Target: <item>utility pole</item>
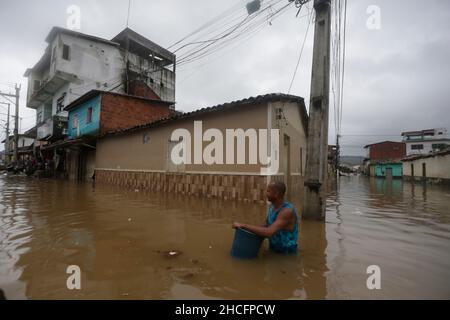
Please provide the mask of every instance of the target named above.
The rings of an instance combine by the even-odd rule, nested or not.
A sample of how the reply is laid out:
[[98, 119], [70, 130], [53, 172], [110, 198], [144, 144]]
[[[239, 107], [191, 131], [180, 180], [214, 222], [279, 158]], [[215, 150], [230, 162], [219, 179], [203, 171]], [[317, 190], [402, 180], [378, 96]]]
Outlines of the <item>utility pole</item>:
[[336, 139], [336, 149], [335, 158], [336, 156], [335, 162], [335, 166], [336, 170], [337, 178], [339, 177], [339, 173], [340, 159], [340, 136], [341, 135], [337, 134]]
[[331, 15], [331, 0], [314, 0], [315, 19], [315, 28], [310, 102], [309, 111], [309, 120], [307, 144], [306, 170], [304, 198], [304, 203], [302, 215], [303, 219], [312, 220], [325, 220], [327, 175], [328, 141], [329, 100], [330, 64]]
[[7, 163], [9, 164], [9, 154], [8, 156], [9, 150], [9, 131], [10, 107], [10, 103], [0, 102], [0, 104], [8, 105], [7, 106], [7, 112], [6, 129], [5, 148], [5, 158]]
[[15, 117], [14, 138], [14, 152], [13, 161], [17, 161], [18, 159], [18, 128], [19, 122], [18, 124], [19, 118], [19, 102], [20, 92], [21, 86], [17, 84], [15, 86], [15, 94], [8, 94], [0, 92], [0, 96], [7, 97], [15, 98]]
[[9, 148], [10, 144], [9, 139], [9, 130], [10, 108], [10, 104], [8, 103], [7, 117], [6, 132], [6, 137], [5, 152], [6, 156], [5, 158], [8, 165], [10, 161], [9, 154]]
[[20, 85], [17, 85], [16, 83], [15, 88], [16, 92], [15, 96], [16, 100], [15, 111], [15, 118], [14, 137], [14, 161], [18, 161], [18, 137], [19, 117], [19, 105]]

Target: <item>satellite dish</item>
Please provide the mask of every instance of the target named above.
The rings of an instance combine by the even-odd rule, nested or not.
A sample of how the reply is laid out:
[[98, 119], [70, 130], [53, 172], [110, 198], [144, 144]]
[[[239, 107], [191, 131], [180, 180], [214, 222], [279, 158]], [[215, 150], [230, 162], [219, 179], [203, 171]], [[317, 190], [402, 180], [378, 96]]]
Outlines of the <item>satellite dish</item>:
[[261, 6], [261, 0], [254, 0], [250, 2], [246, 4], [246, 6], [248, 14], [250, 15], [260, 10]]

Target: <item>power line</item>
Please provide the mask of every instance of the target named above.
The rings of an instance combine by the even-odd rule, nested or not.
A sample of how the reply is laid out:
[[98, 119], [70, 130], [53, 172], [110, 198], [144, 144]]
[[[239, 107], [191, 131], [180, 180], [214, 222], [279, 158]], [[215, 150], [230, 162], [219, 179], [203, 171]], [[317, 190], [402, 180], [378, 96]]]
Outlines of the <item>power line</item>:
[[[249, 24], [253, 21], [257, 21], [256, 17], [258, 17], [272, 6], [272, 2], [275, 2], [277, 4], [283, 0], [274, 0], [265, 7], [259, 10], [256, 14], [248, 15], [242, 20], [239, 23], [235, 24], [227, 29], [216, 35], [213, 38], [193, 43], [192, 42], [184, 45], [180, 48], [178, 48], [175, 52], [189, 45], [193, 44], [197, 44], [199, 45], [185, 53], [178, 59], [178, 63], [182, 63], [188, 60], [190, 61], [193, 55], [196, 59], [195, 54], [196, 54], [210, 47], [210, 46], [227, 37], [238, 30], [240, 28], [247, 24]], [[241, 32], [245, 32], [243, 29]]]
[[[213, 61], [215, 61], [220, 58], [227, 54], [241, 45], [264, 29], [266, 21], [253, 28], [251, 33], [249, 33], [234, 43], [234, 46], [229, 46], [227, 51], [223, 54], [219, 56], [209, 60], [199, 66], [196, 66], [194, 71], [190, 74], [181, 80], [178, 84], [179, 85], [183, 83], [194, 74], [198, 72], [199, 70], [207, 65]], [[276, 12], [271, 15], [271, 23], [282, 14], [288, 11], [284, 10], [282, 11]], [[215, 50], [206, 55], [207, 56], [211, 55], [220, 50], [223, 46], [228, 43], [224, 43]], [[239, 35], [227, 41], [231, 41], [240, 36], [241, 35]], [[309, 14], [307, 14], [299, 17], [301, 18], [309, 16]], [[181, 65], [182, 68], [185, 65]]]
[[170, 49], [183, 41], [196, 34], [219, 22], [220, 21], [225, 17], [230, 15], [235, 12], [236, 12], [236, 8], [237, 6], [239, 10], [240, 9], [242, 4], [239, 0], [237, 3], [221, 14], [215, 17], [204, 24], [195, 30], [174, 43], [168, 47], [166, 49]]
[[312, 23], [312, 20], [313, 14], [311, 10], [310, 14], [310, 18], [308, 22], [308, 24], [300, 51], [296, 66], [290, 83], [288, 91], [288, 95], [291, 92], [292, 86], [294, 82], [298, 69], [300, 63], [304, 48], [307, 38], [310, 27]]
[[[184, 56], [178, 61], [179, 65], [183, 65], [184, 64], [193, 62], [202, 58], [216, 51], [220, 48], [226, 43], [230, 43], [233, 40], [248, 32], [253, 31], [261, 25], [267, 24], [266, 19], [257, 20], [256, 18], [260, 16], [264, 12], [269, 9], [269, 5], [259, 11], [256, 15], [253, 16], [247, 21], [242, 25], [249, 24], [246, 28], [243, 29], [235, 36], [226, 40], [225, 42], [221, 43], [214, 48], [211, 48], [206, 51], [202, 52], [200, 50], [204, 50], [212, 44], [208, 44], [196, 50], [199, 52], [190, 52]], [[288, 3], [288, 4], [279, 9], [274, 13], [271, 14], [272, 19], [279, 14], [288, 7], [292, 3]], [[254, 21], [253, 25], [250, 23]], [[282, 2], [278, 1], [277, 3]], [[216, 42], [212, 43], [215, 44]]]

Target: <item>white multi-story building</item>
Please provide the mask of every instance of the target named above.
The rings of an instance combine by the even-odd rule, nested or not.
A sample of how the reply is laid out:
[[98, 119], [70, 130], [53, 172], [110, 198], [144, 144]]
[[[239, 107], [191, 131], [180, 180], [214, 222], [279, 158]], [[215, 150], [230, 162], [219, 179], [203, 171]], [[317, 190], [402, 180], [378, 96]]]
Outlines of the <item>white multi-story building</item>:
[[450, 146], [450, 139], [447, 133], [447, 129], [443, 128], [434, 128], [436, 129], [431, 129], [416, 131], [404, 132], [402, 133], [403, 141], [406, 145], [406, 155], [425, 155], [442, 150], [449, 146]]
[[100, 38], [54, 26], [46, 38], [48, 45], [43, 56], [33, 68], [27, 70], [24, 76], [28, 78], [27, 107], [36, 110], [36, 126], [26, 133], [34, 133], [37, 141], [51, 141], [61, 139], [66, 132], [67, 124], [67, 113], [63, 108], [73, 101], [93, 89], [123, 93], [168, 101], [175, 101], [175, 55], [163, 48], [128, 28], [110, 40]]

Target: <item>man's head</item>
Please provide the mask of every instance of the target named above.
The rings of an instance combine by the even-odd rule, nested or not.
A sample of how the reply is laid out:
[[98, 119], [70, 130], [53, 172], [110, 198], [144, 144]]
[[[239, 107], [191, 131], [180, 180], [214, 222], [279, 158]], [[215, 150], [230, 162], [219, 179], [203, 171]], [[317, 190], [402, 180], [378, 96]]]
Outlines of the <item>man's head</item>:
[[272, 181], [274, 182], [270, 182], [267, 188], [267, 192], [266, 193], [268, 201], [272, 202], [283, 199], [286, 191], [286, 186], [284, 182], [278, 181]]

